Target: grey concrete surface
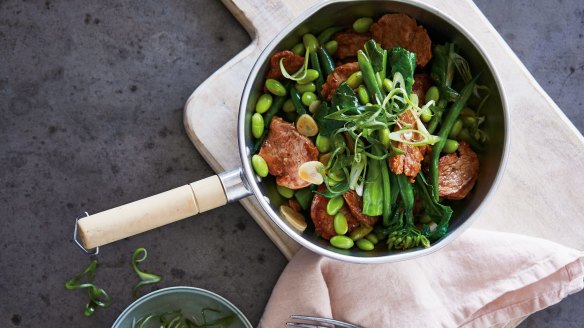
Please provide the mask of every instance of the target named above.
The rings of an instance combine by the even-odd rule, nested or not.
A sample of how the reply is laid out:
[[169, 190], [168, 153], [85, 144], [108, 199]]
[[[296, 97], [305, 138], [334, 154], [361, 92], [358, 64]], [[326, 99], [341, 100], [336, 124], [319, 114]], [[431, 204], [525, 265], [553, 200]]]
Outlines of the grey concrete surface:
[[[187, 98], [198, 85], [249, 43], [249, 37], [219, 1], [199, 0], [164, 2], [150, 0], [96, 1], [34, 1], [0, 0], [0, 249], [0, 327], [108, 327], [132, 300], [130, 290], [135, 278], [129, 264], [134, 248], [146, 247], [150, 256], [142, 265], [146, 270], [164, 275], [163, 282], [142, 292], [173, 285], [196, 286], [214, 291], [228, 298], [256, 324], [286, 260], [239, 204], [233, 204], [169, 226], [104, 247], [99, 257], [100, 267], [95, 281], [114, 297], [114, 304], [89, 318], [82, 317], [85, 293], [65, 291], [63, 282], [89, 264], [89, 259], [72, 243], [73, 218], [82, 209], [94, 213], [208, 176], [213, 173], [185, 136], [182, 121], [182, 108]], [[580, 0], [536, 1], [478, 0], [478, 5], [540, 83], [581, 132], [584, 128], [581, 89], [584, 85], [584, 5]], [[529, 317], [522, 327], [580, 327], [583, 321], [584, 292]]]

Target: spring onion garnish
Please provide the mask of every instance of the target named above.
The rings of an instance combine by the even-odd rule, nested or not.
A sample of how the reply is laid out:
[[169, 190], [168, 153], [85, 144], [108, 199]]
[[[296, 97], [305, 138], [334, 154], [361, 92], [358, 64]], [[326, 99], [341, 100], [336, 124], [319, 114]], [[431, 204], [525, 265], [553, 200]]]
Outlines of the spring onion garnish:
[[283, 76], [288, 79], [290, 80], [297, 81], [304, 79], [306, 76], [308, 68], [309, 56], [309, 51], [307, 48], [305, 54], [303, 67], [301, 67], [298, 71], [291, 75], [287, 72], [284, 66], [284, 59], [286, 58], [282, 58], [279, 62], [279, 66]]
[[143, 262], [147, 257], [147, 252], [145, 248], [139, 248], [134, 251], [132, 258], [132, 267], [141, 280], [141, 281], [134, 285], [132, 289], [132, 294], [135, 299], [137, 295], [137, 290], [142, 286], [150, 284], [154, 284], [160, 282], [162, 278], [160, 276], [153, 274], [141, 271], [138, 267], [138, 263]]
[[[88, 317], [92, 315], [95, 311], [96, 307], [101, 307], [105, 308], [111, 306], [111, 299], [104, 289], [100, 288], [93, 284], [95, 273], [97, 266], [97, 260], [93, 260], [89, 266], [80, 274], [72, 278], [65, 283], [65, 287], [70, 290], [86, 288], [88, 290], [89, 302], [85, 305], [84, 315]], [[81, 282], [84, 277], [87, 282]]]
[[210, 308], [203, 308], [201, 311], [201, 321], [195, 316], [190, 317], [185, 317], [180, 310], [170, 312], [146, 314], [146, 315], [137, 320], [135, 318], [132, 324], [132, 328], [147, 328], [151, 327], [162, 328], [189, 328], [193, 327], [200, 328], [206, 327], [211, 328], [227, 328], [232, 324], [235, 319], [235, 315], [231, 314], [231, 315], [208, 321], [207, 312], [214, 312], [218, 314], [222, 311]]

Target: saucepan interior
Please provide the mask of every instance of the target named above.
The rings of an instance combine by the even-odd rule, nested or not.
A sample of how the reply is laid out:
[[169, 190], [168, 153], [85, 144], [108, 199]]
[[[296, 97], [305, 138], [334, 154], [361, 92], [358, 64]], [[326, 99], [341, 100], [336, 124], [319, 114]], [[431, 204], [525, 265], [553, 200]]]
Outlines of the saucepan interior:
[[[478, 217], [478, 213], [494, 192], [496, 186], [501, 177], [508, 147], [508, 124], [505, 99], [497, 76], [481, 45], [464, 29], [446, 15], [424, 4], [413, 2], [389, 1], [331, 1], [313, 7], [296, 19], [276, 36], [261, 54], [251, 72], [245, 87], [240, 107], [238, 126], [239, 147], [245, 175], [250, 187], [264, 210], [282, 230], [300, 244], [317, 253], [340, 260], [357, 263], [379, 263], [403, 260], [431, 253], [448, 244], [467, 228]], [[260, 182], [250, 165], [251, 151], [254, 142], [250, 127], [250, 119], [263, 86], [271, 55], [278, 51], [289, 49], [301, 40], [301, 36], [308, 31], [315, 34], [328, 27], [336, 25], [350, 26], [356, 18], [367, 16], [378, 17], [387, 13], [404, 13], [413, 17], [427, 29], [433, 43], [454, 42], [460, 47], [462, 55], [467, 59], [474, 74], [481, 72], [479, 83], [490, 88], [490, 94], [480, 114], [486, 116], [486, 123], [482, 126], [489, 137], [486, 146], [486, 150], [478, 154], [480, 159], [480, 176], [474, 189], [466, 199], [453, 206], [454, 212], [448, 234], [428, 248], [420, 248], [407, 251], [388, 251], [384, 245], [378, 245], [374, 251], [366, 252], [358, 250], [340, 250], [329, 245], [328, 241], [321, 239], [313, 231], [297, 232], [279, 213], [278, 207], [284, 201], [276, 191], [273, 180], [266, 178]]]

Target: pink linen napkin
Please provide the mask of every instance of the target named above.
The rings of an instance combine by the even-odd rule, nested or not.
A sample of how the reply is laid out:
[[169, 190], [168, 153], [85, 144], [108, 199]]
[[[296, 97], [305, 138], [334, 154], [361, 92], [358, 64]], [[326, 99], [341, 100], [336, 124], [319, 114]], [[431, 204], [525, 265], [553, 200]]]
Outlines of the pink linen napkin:
[[341, 320], [368, 327], [498, 327], [554, 304], [571, 294], [581, 290], [584, 286], [584, 252], [569, 248], [550, 241], [515, 234], [469, 229], [463, 235], [441, 250], [427, 256], [402, 262], [372, 265], [350, 264], [323, 257], [304, 249], [298, 252], [287, 266], [276, 284], [259, 325], [261, 327], [284, 327], [291, 314], [313, 315]]

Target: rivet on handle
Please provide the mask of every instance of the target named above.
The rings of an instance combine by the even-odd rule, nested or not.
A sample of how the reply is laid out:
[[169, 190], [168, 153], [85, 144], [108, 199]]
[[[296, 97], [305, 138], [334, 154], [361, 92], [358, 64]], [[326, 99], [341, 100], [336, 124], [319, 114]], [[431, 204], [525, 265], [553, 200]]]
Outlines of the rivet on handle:
[[93, 256], [98, 254], [99, 252], [99, 247], [97, 247], [93, 248], [93, 251], [86, 249], [78, 239], [78, 220], [84, 217], [88, 217], [89, 216], [88, 212], [84, 211], [76, 217], [75, 222], [73, 239], [76, 244], [87, 254]]

